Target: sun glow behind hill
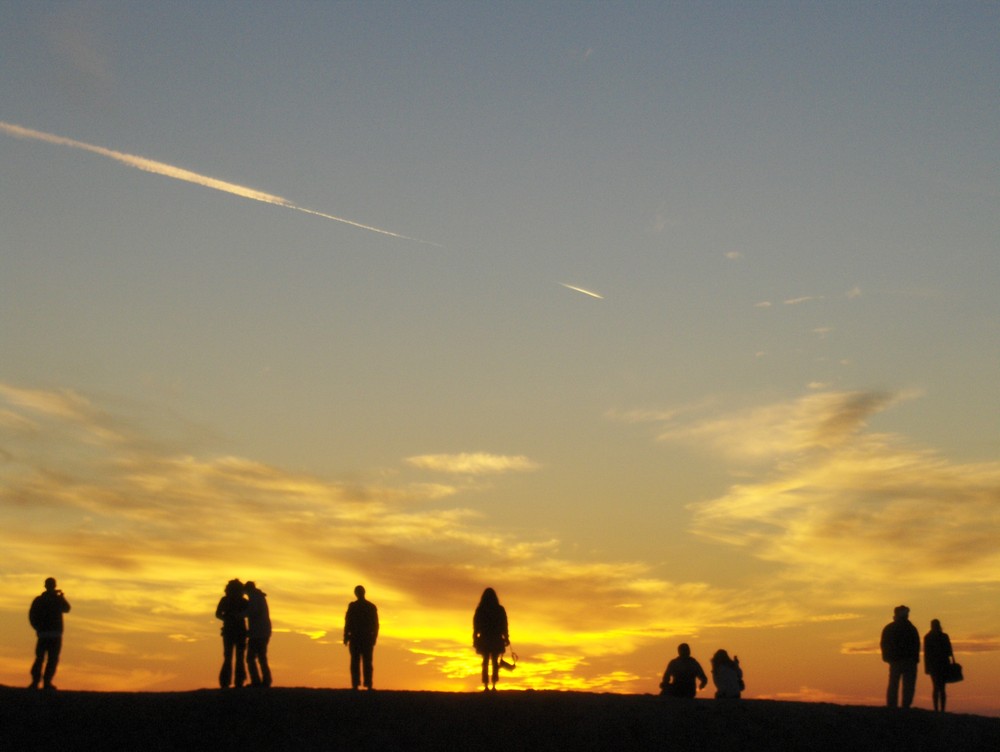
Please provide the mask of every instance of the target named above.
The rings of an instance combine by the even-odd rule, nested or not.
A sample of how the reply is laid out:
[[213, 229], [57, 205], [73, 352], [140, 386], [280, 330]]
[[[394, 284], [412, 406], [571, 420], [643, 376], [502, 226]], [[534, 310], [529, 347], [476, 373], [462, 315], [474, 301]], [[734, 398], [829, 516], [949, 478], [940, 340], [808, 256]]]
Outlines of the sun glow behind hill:
[[[221, 655], [215, 606], [229, 578], [254, 579], [268, 594], [276, 629], [271, 651], [278, 684], [336, 688], [348, 683], [341, 623], [354, 586], [362, 582], [383, 616], [375, 679], [382, 689], [477, 690], [479, 665], [471, 646], [471, 613], [484, 587], [495, 587], [508, 611], [519, 664], [500, 686], [652, 694], [681, 640], [705, 663], [718, 647], [741, 656], [750, 696], [881, 705], [886, 676], [875, 644], [895, 605], [906, 602], [921, 633], [940, 618], [969, 676], [953, 693], [952, 709], [997, 713], [1000, 666], [1000, 426], [998, 148], [996, 117], [998, 3], [908, 4], [644, 3], [511, 4], [508, 3], [241, 3], [237, 24], [228, 5], [184, 3], [6, 3], [0, 31], [0, 175], [0, 683], [25, 685], [34, 641], [24, 613], [46, 576], [56, 576], [72, 603], [58, 683], [65, 689], [188, 689], [214, 686]], [[917, 703], [929, 705], [929, 684], [921, 676]]]
[[[990, 494], [996, 467], [951, 467], [930, 454], [892, 448], [891, 436], [855, 436], [862, 417], [892, 403], [883, 397], [816, 395], [792, 405], [664, 431], [663, 439], [717, 441], [731, 454], [799, 455], [810, 446], [822, 456], [758, 485], [745, 480], [722, 498], [692, 507], [694, 529], [724, 544], [758, 549], [763, 559], [793, 565], [786, 576], [743, 590], [699, 582], [669, 582], [640, 562], [581, 560], [562, 554], [559, 541], [518, 537], [514, 530], [489, 529], [468, 502], [478, 493], [480, 473], [544, 471], [524, 458], [408, 459], [391, 482], [339, 484], [241, 458], [184, 456], [73, 391], [28, 391], [4, 385], [1, 429], [9, 455], [2, 475], [5, 504], [3, 541], [8, 568], [0, 601], [0, 616], [11, 638], [1, 651], [0, 682], [20, 684], [33, 644], [21, 614], [44, 575], [55, 573], [72, 604], [60, 677], [71, 686], [97, 690], [184, 689], [212, 685], [220, 648], [214, 606], [228, 578], [254, 579], [269, 595], [276, 632], [270, 653], [278, 683], [296, 686], [343, 686], [346, 674], [340, 630], [352, 583], [364, 583], [380, 609], [383, 630], [377, 656], [379, 686], [408, 689], [471, 689], [479, 685], [479, 663], [471, 648], [471, 614], [483, 586], [495, 585], [510, 613], [513, 647], [523, 660], [501, 680], [504, 687], [656, 693], [660, 672], [680, 640], [691, 641], [704, 664], [718, 646], [740, 654], [751, 680], [749, 696], [878, 703], [884, 671], [875, 651], [884, 586], [861, 586], [864, 571], [888, 580], [909, 545], [883, 533], [853, 534], [849, 557], [829, 531], [856, 518], [838, 499], [865, 494], [864, 524], [896, 529], [901, 503], [907, 520], [919, 520], [918, 501], [904, 490], [919, 482], [928, 505], [951, 492], [964, 474]], [[980, 539], [982, 500], [974, 494], [954, 505], [948, 540], [937, 540], [942, 557], [955, 550], [947, 576], [925, 547], [894, 579], [913, 582], [914, 609], [935, 600], [947, 613], [952, 587], [988, 570], [993, 551], [961, 543]], [[975, 652], [970, 682], [954, 692], [981, 692], [998, 645], [992, 637], [952, 634], [961, 657]], [[405, 465], [445, 471], [433, 482], [405, 478]], [[738, 431], [770, 435], [772, 446], [741, 442]], [[976, 711], [998, 712], [996, 704], [979, 697]], [[858, 583], [851, 594], [836, 594], [842, 582]]]

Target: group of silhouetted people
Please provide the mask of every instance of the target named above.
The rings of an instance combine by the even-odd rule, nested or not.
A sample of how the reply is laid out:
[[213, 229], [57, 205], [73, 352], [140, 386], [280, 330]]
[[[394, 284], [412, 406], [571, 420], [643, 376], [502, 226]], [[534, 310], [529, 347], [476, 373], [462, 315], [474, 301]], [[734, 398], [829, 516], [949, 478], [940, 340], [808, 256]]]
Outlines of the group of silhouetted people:
[[[251, 687], [271, 687], [272, 680], [267, 653], [272, 629], [266, 595], [251, 581], [229, 580], [216, 609], [216, 617], [222, 621], [223, 661], [219, 676], [220, 688], [243, 687], [249, 674]], [[890, 665], [886, 706], [909, 708], [913, 700], [922, 641], [916, 628], [909, 620], [909, 607], [896, 606], [893, 621], [882, 629], [880, 647], [883, 661]], [[53, 682], [62, 646], [63, 616], [71, 607], [53, 577], [45, 579], [45, 590], [32, 601], [28, 616], [37, 638], [30, 688], [54, 690]], [[501, 667], [512, 670], [516, 665], [503, 659], [510, 644], [507, 614], [493, 588], [485, 588], [473, 615], [473, 648], [482, 658], [481, 679], [485, 690], [495, 690]], [[344, 624], [343, 643], [350, 648], [351, 689], [373, 689], [373, 654], [380, 627], [377, 607], [366, 598], [366, 589], [359, 584], [353, 591], [357, 599], [348, 605]], [[934, 711], [946, 711], [946, 684], [961, 680], [961, 667], [955, 661], [950, 639], [935, 618], [923, 640], [924, 668], [931, 679]], [[660, 687], [662, 696], [692, 698], [707, 686], [708, 678], [686, 642], [679, 644], [677, 657], [668, 662]], [[719, 648], [710, 660], [716, 699], [739, 699], [745, 688], [740, 659]]]
[[[378, 607], [366, 598], [366, 589], [359, 584], [354, 591], [356, 600], [349, 604], [345, 617], [343, 641], [350, 649], [350, 672], [352, 689], [358, 690], [362, 684], [368, 690], [373, 689], [373, 654], [379, 631]], [[483, 593], [473, 617], [473, 645], [477, 653], [482, 656], [482, 679], [485, 689], [495, 689], [499, 676], [500, 665], [512, 669], [513, 665], [502, 659], [510, 643], [506, 612], [493, 588], [487, 588]]]
[[[703, 690], [707, 685], [708, 679], [701, 665], [691, 654], [690, 646], [686, 643], [681, 643], [678, 647], [678, 656], [668, 663], [660, 685], [661, 695], [680, 698], [694, 698], [698, 690]], [[715, 697], [719, 699], [739, 699], [745, 687], [742, 670], [737, 656], [730, 657], [726, 650], [720, 649], [712, 656], [711, 665], [713, 682], [716, 688]]]
[[228, 582], [216, 610], [216, 617], [223, 622], [221, 632], [223, 643], [224, 658], [219, 677], [220, 687], [224, 689], [232, 685], [236, 687], [244, 687], [249, 669], [251, 687], [271, 687], [272, 678], [267, 655], [267, 651], [272, 629], [266, 595], [251, 580], [244, 584], [237, 578]]
[[[238, 688], [244, 686], [249, 671], [251, 687], [271, 687], [272, 679], [267, 656], [267, 648], [271, 633], [271, 624], [266, 596], [253, 582], [241, 583], [237, 578], [228, 582], [216, 610], [216, 617], [223, 622], [221, 630], [224, 657], [219, 676], [220, 687], [224, 689], [231, 685]], [[343, 640], [350, 650], [350, 667], [352, 688], [357, 690], [363, 681], [367, 689], [373, 689], [373, 653], [379, 630], [377, 607], [366, 599], [365, 587], [358, 585], [355, 589], [356, 600], [349, 604], [345, 618]]]
[[[893, 621], [886, 625], [882, 632], [880, 645], [883, 661], [889, 665], [889, 675], [886, 705], [891, 708], [909, 708], [912, 703], [920, 658], [921, 640], [917, 629], [909, 620], [910, 609], [903, 604], [895, 608]], [[925, 673], [930, 676], [932, 683], [932, 696], [934, 711], [946, 711], [946, 685], [960, 677], [960, 667], [956, 664], [949, 636], [943, 631], [939, 620], [933, 619], [929, 633], [923, 639]]]

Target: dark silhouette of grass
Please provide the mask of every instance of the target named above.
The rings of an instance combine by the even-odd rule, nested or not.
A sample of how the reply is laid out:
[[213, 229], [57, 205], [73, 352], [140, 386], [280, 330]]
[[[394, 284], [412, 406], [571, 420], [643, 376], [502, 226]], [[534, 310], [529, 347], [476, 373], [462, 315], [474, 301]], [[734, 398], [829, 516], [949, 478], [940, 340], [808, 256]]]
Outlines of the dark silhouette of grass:
[[275, 688], [158, 693], [42, 692], [0, 686], [0, 750], [15, 752], [34, 750], [130, 750], [138, 752], [209, 750], [216, 752], [259, 750], [380, 750], [505, 750], [661, 750], [665, 749], [796, 750], [843, 752], [890, 750], [968, 752], [1000, 749], [1000, 718], [871, 707], [772, 701], [673, 700], [657, 696], [556, 692], [453, 693]]

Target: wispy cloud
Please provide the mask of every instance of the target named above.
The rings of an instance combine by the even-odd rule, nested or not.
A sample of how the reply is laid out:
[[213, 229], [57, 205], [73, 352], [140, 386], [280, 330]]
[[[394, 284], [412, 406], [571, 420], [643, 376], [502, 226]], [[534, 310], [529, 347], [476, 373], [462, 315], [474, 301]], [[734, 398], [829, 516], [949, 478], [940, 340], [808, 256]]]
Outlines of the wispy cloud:
[[14, 137], [39, 141], [56, 145], [65, 146], [99, 155], [119, 162], [137, 169], [183, 181], [242, 197], [324, 218], [365, 230], [401, 239], [433, 245], [440, 245], [323, 212], [300, 206], [282, 197], [237, 184], [204, 175], [182, 168], [140, 156], [128, 154], [64, 137], [0, 121], [0, 131]]
[[433, 454], [414, 456], [405, 459], [409, 465], [423, 469], [446, 473], [472, 475], [530, 471], [538, 469], [539, 464], [522, 455], [510, 456], [478, 452], [476, 453], [443, 454]]
[[794, 401], [756, 407], [732, 414], [680, 423], [668, 422], [660, 436], [661, 440], [690, 442], [707, 446], [735, 460], [770, 461], [800, 456], [804, 453], [832, 448], [852, 439], [872, 415], [907, 397], [903, 394], [872, 392], [823, 392], [806, 396]]
[[[573, 558], [552, 535], [500, 527], [462, 499], [477, 490], [433, 483], [342, 483], [231, 455], [202, 456], [170, 450], [143, 433], [138, 420], [123, 422], [87, 397], [68, 390], [47, 391], [0, 384], [0, 545], [4, 550], [5, 573], [0, 574], [0, 628], [22, 623], [24, 601], [50, 573], [57, 576], [73, 602], [72, 623], [78, 646], [70, 671], [87, 688], [191, 687], [191, 664], [203, 666], [218, 634], [211, 615], [225, 581], [234, 576], [253, 579], [270, 594], [274, 623], [287, 649], [284, 660], [301, 662], [303, 675], [329, 658], [314, 651], [328, 649], [353, 585], [364, 581], [386, 616], [385, 648], [405, 662], [427, 651], [425, 673], [474, 672], [467, 632], [472, 607], [485, 585], [496, 585], [510, 611], [516, 643], [526, 654], [553, 656], [513, 680], [523, 687], [644, 689], [632, 673], [616, 666], [564, 676], [559, 666], [585, 666], [600, 656], [626, 654], [675, 634], [692, 634], [709, 625], [740, 625], [797, 618], [788, 609], [756, 594], [662, 579], [644, 562]], [[521, 455], [470, 453], [414, 456], [405, 461], [408, 467], [469, 476], [532, 471], [539, 463]], [[177, 655], [176, 661], [141, 676], [128, 663], [138, 653]], [[8, 648], [0, 645], [0, 682], [9, 680], [3, 667]]]
[[731, 461], [751, 461], [764, 468], [753, 479], [731, 487], [720, 497], [692, 505], [695, 533], [749, 549], [756, 557], [782, 565], [787, 579], [815, 583], [858, 582], [848, 597], [856, 600], [865, 598], [860, 583], [871, 583], [874, 590], [886, 582], [919, 587], [1000, 582], [1000, 553], [994, 544], [1000, 533], [1000, 462], [954, 464], [931, 449], [915, 447], [896, 435], [867, 431], [868, 420], [909, 395], [877, 392], [825, 392], [778, 404], [668, 428], [662, 435], [665, 440], [699, 443], [725, 454]]

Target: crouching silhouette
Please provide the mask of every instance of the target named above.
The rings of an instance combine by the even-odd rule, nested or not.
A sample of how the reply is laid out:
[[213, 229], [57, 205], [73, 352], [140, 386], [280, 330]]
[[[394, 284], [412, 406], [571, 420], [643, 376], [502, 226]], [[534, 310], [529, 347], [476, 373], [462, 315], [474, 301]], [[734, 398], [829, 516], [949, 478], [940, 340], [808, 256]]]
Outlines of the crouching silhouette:
[[698, 685], [697, 689], [704, 689], [708, 680], [700, 664], [692, 657], [690, 648], [687, 643], [683, 643], [678, 646], [678, 656], [670, 661], [667, 666], [660, 685], [662, 695], [683, 698], [694, 698], [696, 694], [696, 681]]

